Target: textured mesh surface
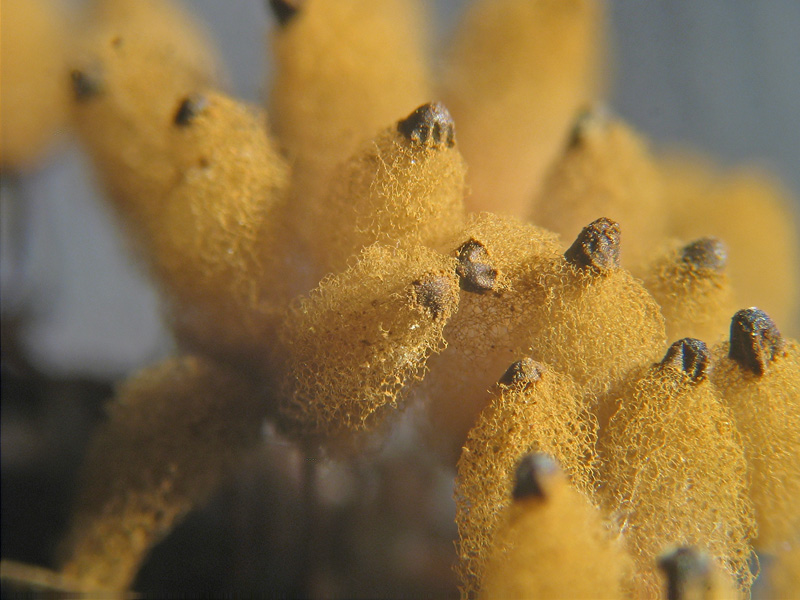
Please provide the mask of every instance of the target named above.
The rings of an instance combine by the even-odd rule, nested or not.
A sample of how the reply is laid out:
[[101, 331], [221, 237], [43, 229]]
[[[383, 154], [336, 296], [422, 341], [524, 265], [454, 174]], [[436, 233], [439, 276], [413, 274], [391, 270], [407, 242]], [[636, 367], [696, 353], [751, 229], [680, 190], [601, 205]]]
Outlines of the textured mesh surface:
[[263, 401], [243, 381], [240, 376], [202, 359], [187, 357], [172, 359], [143, 371], [121, 386], [109, 410], [108, 420], [93, 441], [84, 466], [72, 531], [65, 549], [64, 573], [87, 589], [125, 589], [131, 582], [149, 549], [168, 532], [176, 521], [205, 498], [235, 462], [257, 442], [263, 418]]
[[726, 268], [726, 261], [704, 262], [705, 252], [700, 256], [685, 251], [692, 245], [678, 247], [676, 243], [673, 248], [666, 251], [650, 265], [644, 277], [644, 285], [659, 305], [666, 322], [667, 339], [669, 343], [685, 337], [697, 338], [711, 344], [721, 341], [727, 334], [731, 315], [734, 311], [734, 294]]
[[602, 523], [599, 511], [561, 475], [556, 472], [546, 484], [543, 496], [519, 499], [504, 510], [486, 571], [485, 582], [480, 593], [480, 598], [535, 598], [550, 599], [573, 598], [622, 598], [621, 583], [627, 568], [627, 559], [619, 547], [610, 540]]
[[[339, 167], [332, 180], [330, 192], [304, 214], [304, 233], [310, 241], [319, 270], [323, 274], [341, 271], [350, 257], [373, 242], [392, 244], [399, 240], [404, 247], [422, 244], [435, 247], [464, 226], [465, 164], [457, 148], [443, 139], [439, 142], [423, 143], [401, 134], [396, 123], [382, 131], [376, 138], [366, 143], [348, 160]], [[453, 125], [445, 110], [435, 125], [448, 129], [452, 133]], [[423, 124], [417, 128], [422, 132]]]
[[531, 212], [533, 222], [559, 233], [566, 240], [572, 240], [586, 224], [599, 217], [607, 217], [619, 223], [624, 233], [624, 243], [621, 251], [622, 265], [638, 274], [644, 265], [656, 255], [665, 232], [665, 214], [661, 176], [643, 140], [621, 121], [605, 122], [601, 116], [588, 115], [577, 122], [570, 145], [548, 173], [539, 196]]
[[729, 252], [729, 273], [736, 296], [736, 307], [759, 306], [779, 322], [787, 334], [796, 336], [800, 330], [797, 307], [800, 302], [800, 243], [797, 238], [798, 216], [792, 211], [789, 193], [768, 173], [742, 169], [726, 173], [702, 158], [683, 159], [669, 157], [663, 160], [668, 203], [670, 207], [671, 235], [686, 240], [715, 235], [727, 245]]
[[800, 346], [795, 340], [786, 340], [784, 347], [769, 364], [764, 374], [759, 376], [728, 357], [729, 344], [721, 344], [715, 351], [715, 368], [711, 375], [732, 412], [741, 437], [748, 464], [750, 496], [755, 506], [759, 534], [755, 544], [761, 551], [776, 552], [785, 542], [800, 543]]
[[152, 222], [161, 209], [164, 195], [177, 178], [174, 162], [170, 160], [169, 137], [176, 112], [182, 99], [212, 83], [217, 69], [213, 46], [194, 26], [190, 18], [169, 1], [99, 0], [93, 3], [89, 22], [73, 65], [73, 78], [79, 73], [87, 93], [75, 101], [75, 118], [78, 132], [110, 194], [110, 198], [129, 226], [137, 233], [143, 222]]
[[532, 333], [529, 355], [572, 377], [591, 393], [601, 395], [621, 380], [630, 369], [654, 360], [663, 352], [665, 341], [664, 319], [657, 304], [643, 286], [628, 271], [618, 268], [602, 273], [576, 267], [559, 257], [537, 274], [537, 287], [548, 291], [534, 321], [537, 327]]
[[341, 274], [324, 279], [318, 288], [291, 308], [281, 337], [286, 350], [286, 378], [283, 385], [284, 400], [282, 414], [284, 426], [296, 434], [311, 441], [324, 440], [330, 451], [349, 450], [357, 433], [373, 430], [397, 407], [401, 394], [409, 383], [423, 376], [429, 356], [444, 347], [443, 328], [458, 305], [458, 283], [452, 259], [422, 247], [406, 251], [375, 245], [366, 249], [355, 264]]
[[463, 597], [474, 597], [480, 588], [485, 568], [502, 512], [511, 502], [515, 468], [521, 457], [533, 451], [544, 452], [552, 456], [562, 465], [576, 488], [588, 496], [593, 488], [591, 469], [593, 465], [596, 424], [582, 403], [582, 391], [568, 378], [538, 363], [535, 377], [508, 384], [498, 384], [491, 396], [491, 403], [483, 411], [470, 431], [459, 462], [456, 483], [459, 570]]
[[254, 362], [254, 353], [271, 345], [278, 314], [291, 296], [287, 266], [283, 263], [286, 235], [280, 224], [288, 181], [287, 167], [267, 135], [263, 114], [218, 93], [189, 96], [182, 105], [188, 116], [171, 126], [170, 154], [182, 174], [165, 198], [157, 216], [147, 222], [149, 251], [153, 254], [154, 271], [172, 304], [172, 317], [180, 340], [190, 346], [228, 361]]
[[591, 0], [483, 0], [472, 3], [459, 27], [449, 55], [442, 97], [455, 118], [462, 151], [470, 167], [468, 181], [473, 193], [466, 201], [471, 210], [489, 210], [525, 217], [546, 169], [566, 141], [571, 124], [578, 110], [597, 98], [603, 61], [601, 3]]
[[628, 390], [620, 398], [619, 408], [600, 437], [601, 476], [610, 508], [638, 565], [634, 588], [646, 596], [655, 594], [659, 586], [655, 571], [655, 557], [673, 545], [690, 545], [707, 550], [727, 572], [740, 580], [743, 589], [748, 589], [752, 579], [747, 563], [752, 553], [749, 542], [755, 531], [752, 504], [746, 494], [746, 465], [740, 439], [730, 412], [723, 404], [717, 390], [703, 374], [705, 367], [700, 364], [691, 365], [693, 377], [669, 361], [670, 354], [664, 362], [654, 365], [631, 377]]
[[2, 84], [0, 92], [3, 120], [0, 130], [0, 163], [4, 169], [23, 170], [35, 167], [57, 130], [66, 123], [70, 101], [68, 81], [64, 75], [66, 58], [71, 42], [69, 28], [63, 26], [62, 19], [51, 2], [39, 0], [9, 0], [3, 2], [3, 34], [0, 38], [0, 54], [2, 58]]
[[303, 235], [305, 217], [324, 197], [334, 168], [354, 153], [361, 144], [421, 104], [432, 100], [424, 43], [426, 27], [419, 2], [406, 0], [315, 0], [303, 3], [298, 13], [282, 27], [274, 30], [270, 56], [275, 66], [269, 111], [275, 131], [293, 166], [294, 196], [294, 222], [298, 235]]
[[455, 464], [467, 434], [480, 412], [489, 402], [489, 391], [511, 363], [525, 355], [528, 345], [529, 319], [536, 314], [532, 308], [543, 301], [544, 291], [530, 284], [531, 273], [539, 270], [544, 262], [558, 255], [559, 245], [554, 234], [512, 218], [486, 213], [472, 216], [465, 230], [450, 243], [451, 255], [456, 256], [460, 247], [471, 241], [483, 247], [485, 265], [494, 271], [492, 289], [479, 293], [461, 290], [459, 309], [444, 329], [448, 347], [440, 354], [431, 358], [430, 371], [418, 392], [427, 399], [430, 424], [429, 436], [432, 446], [443, 452], [450, 463]]

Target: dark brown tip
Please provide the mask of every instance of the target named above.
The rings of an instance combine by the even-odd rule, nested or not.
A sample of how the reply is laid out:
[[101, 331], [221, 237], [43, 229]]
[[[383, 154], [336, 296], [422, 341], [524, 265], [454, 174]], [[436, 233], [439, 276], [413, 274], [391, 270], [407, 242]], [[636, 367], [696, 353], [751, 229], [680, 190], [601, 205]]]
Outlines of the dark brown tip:
[[469, 292], [484, 293], [493, 289], [496, 283], [497, 271], [493, 266], [492, 262], [484, 245], [474, 239], [470, 239], [457, 250], [457, 264], [456, 271], [459, 277], [460, 288]]
[[100, 94], [103, 88], [102, 79], [99, 68], [91, 71], [87, 70], [74, 69], [70, 72], [70, 76], [72, 87], [76, 100], [81, 101], [85, 101]]
[[175, 125], [183, 127], [190, 125], [193, 120], [207, 107], [208, 103], [207, 98], [202, 95], [193, 95], [184, 99], [180, 104], [175, 114], [174, 119]]
[[453, 299], [450, 287], [450, 280], [444, 275], [431, 273], [426, 275], [412, 283], [414, 296], [415, 301], [430, 312], [432, 317], [436, 319], [448, 312], [452, 309]]
[[508, 385], [538, 381], [546, 369], [544, 365], [529, 358], [525, 358], [512, 364], [498, 381], [499, 384]]
[[543, 453], [534, 452], [524, 456], [518, 464], [515, 475], [515, 483], [511, 496], [516, 500], [535, 498], [546, 499], [551, 491], [553, 480], [561, 475], [561, 470], [553, 458]]
[[582, 269], [591, 269], [599, 273], [603, 273], [619, 268], [620, 238], [620, 231], [619, 224], [607, 218], [599, 218], [584, 228], [569, 249], [564, 254], [566, 261]]
[[569, 134], [567, 145], [567, 149], [572, 149], [583, 145], [589, 135], [603, 128], [608, 124], [609, 116], [607, 109], [600, 106], [583, 108], [577, 115]]
[[712, 584], [712, 564], [709, 555], [692, 547], [679, 547], [664, 553], [657, 558], [657, 565], [664, 574], [667, 580], [667, 600], [686, 600], [697, 597], [705, 597]]
[[681, 260], [695, 268], [717, 272], [721, 272], [725, 269], [727, 262], [727, 249], [722, 241], [713, 237], [705, 237], [691, 242], [682, 248], [680, 252]]
[[690, 338], [684, 338], [672, 344], [660, 364], [666, 367], [671, 367], [685, 373], [694, 382], [701, 381], [707, 377], [710, 366], [710, 357], [706, 344], [698, 339]]
[[278, 23], [281, 27], [285, 27], [301, 10], [306, 0], [269, 0], [268, 4], [272, 11]]
[[448, 147], [453, 147], [455, 143], [455, 131], [453, 119], [443, 104], [436, 102], [432, 102], [419, 107], [406, 118], [398, 122], [398, 131], [414, 144], [435, 148]]
[[784, 348], [785, 342], [781, 334], [772, 320], [766, 313], [756, 308], [749, 308], [738, 311], [733, 317], [731, 324], [729, 357], [737, 362], [744, 368], [760, 376], [765, 373], [770, 363]]

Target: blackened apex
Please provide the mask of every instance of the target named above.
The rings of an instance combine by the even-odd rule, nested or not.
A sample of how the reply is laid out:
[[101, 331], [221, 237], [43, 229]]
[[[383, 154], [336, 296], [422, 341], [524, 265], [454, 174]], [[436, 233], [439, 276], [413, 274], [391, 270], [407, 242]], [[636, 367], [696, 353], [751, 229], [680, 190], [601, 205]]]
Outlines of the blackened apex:
[[426, 275], [412, 283], [415, 301], [430, 312], [433, 318], [437, 319], [451, 309], [453, 301], [451, 295], [449, 279], [445, 275], [431, 273]]
[[523, 383], [539, 381], [546, 369], [544, 365], [529, 358], [525, 358], [512, 364], [498, 381], [499, 384], [508, 386]]
[[99, 73], [99, 68], [92, 71], [75, 69], [70, 72], [70, 77], [73, 90], [75, 97], [78, 101], [85, 101], [100, 94], [103, 88], [102, 79]]
[[689, 243], [681, 249], [680, 254], [682, 261], [697, 269], [712, 271], [720, 273], [724, 270], [727, 264], [727, 249], [722, 241], [713, 237], [704, 237]]
[[174, 123], [179, 126], [184, 127], [190, 125], [193, 120], [205, 109], [208, 104], [206, 97], [201, 95], [193, 95], [184, 99], [180, 104], [175, 114]]
[[588, 137], [594, 132], [598, 132], [607, 126], [610, 118], [607, 109], [599, 106], [589, 108], [585, 108], [579, 112], [574, 122], [568, 138], [567, 148], [572, 149], [582, 146]]
[[278, 23], [281, 27], [285, 27], [301, 10], [306, 0], [269, 0], [268, 3]]
[[700, 340], [692, 338], [684, 338], [672, 344], [660, 364], [666, 367], [671, 367], [683, 372], [688, 375], [691, 381], [696, 382], [703, 380], [707, 377], [710, 366], [710, 358], [708, 349], [705, 343]]
[[512, 493], [514, 500], [530, 499], [532, 498], [547, 499], [550, 493], [552, 481], [561, 475], [560, 468], [553, 458], [546, 454], [534, 452], [526, 455], [519, 462], [516, 470], [514, 487]]
[[702, 592], [703, 598], [712, 585], [712, 564], [709, 555], [692, 547], [678, 547], [659, 556], [657, 564], [667, 578], [667, 600], [684, 600], [695, 597], [692, 591]]
[[455, 128], [453, 120], [449, 112], [443, 104], [436, 102], [432, 102], [419, 107], [406, 118], [398, 122], [398, 131], [405, 137], [414, 144], [434, 148], [453, 147], [455, 143]]
[[784, 339], [771, 318], [762, 310], [755, 308], [749, 308], [738, 311], [733, 317], [731, 323], [729, 357], [737, 362], [744, 368], [760, 376], [764, 375], [770, 363], [783, 349], [785, 345]]
[[477, 240], [471, 239], [461, 246], [457, 252], [457, 261], [456, 271], [459, 277], [459, 283], [462, 290], [475, 293], [484, 293], [493, 289], [496, 283], [497, 271], [494, 267], [485, 246]]
[[619, 268], [620, 242], [620, 231], [619, 224], [607, 218], [599, 218], [584, 228], [564, 255], [565, 259], [574, 266], [583, 269], [590, 269], [599, 273], [604, 273]]

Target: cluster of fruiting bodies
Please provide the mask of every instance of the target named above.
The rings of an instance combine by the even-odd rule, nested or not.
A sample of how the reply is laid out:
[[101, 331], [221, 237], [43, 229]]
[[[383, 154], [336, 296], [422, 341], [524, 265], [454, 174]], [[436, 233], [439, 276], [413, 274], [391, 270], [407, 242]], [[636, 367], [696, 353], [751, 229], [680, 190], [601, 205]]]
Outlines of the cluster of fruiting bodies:
[[228, 468], [259, 442], [262, 422], [269, 420], [309, 453], [343, 461], [380, 443], [408, 402], [424, 407], [429, 448], [456, 469], [457, 567], [464, 597], [584, 597], [603, 589], [605, 597], [695, 597], [690, 592], [746, 594], [755, 576], [753, 548], [796, 563], [800, 529], [800, 345], [779, 333], [772, 319], [791, 328], [798, 297], [797, 237], [780, 191], [767, 177], [746, 173], [727, 175], [695, 162], [651, 155], [642, 139], [621, 121], [587, 109], [601, 97], [602, 9], [594, 0], [477, 0], [460, 26], [441, 74], [427, 68], [421, 8], [404, 0], [273, 0], [278, 23], [270, 39], [276, 72], [266, 115], [217, 91], [211, 46], [170, 3], [117, 0], [94, 3], [68, 56], [74, 125], [136, 250], [159, 287], [181, 354], [134, 376], [121, 387], [89, 452], [61, 577], [78, 589], [126, 589], [151, 546], [215, 488]]

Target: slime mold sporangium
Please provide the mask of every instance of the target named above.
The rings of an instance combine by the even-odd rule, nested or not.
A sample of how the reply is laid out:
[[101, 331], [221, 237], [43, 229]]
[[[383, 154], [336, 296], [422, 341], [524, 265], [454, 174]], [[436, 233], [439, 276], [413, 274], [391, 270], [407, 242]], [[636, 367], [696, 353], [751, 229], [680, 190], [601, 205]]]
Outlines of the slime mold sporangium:
[[[131, 592], [180, 528], [236, 485], [255, 491], [256, 504], [280, 507], [246, 532], [262, 544], [275, 594], [309, 597], [389, 596], [682, 598], [749, 594], [758, 573], [757, 553], [775, 563], [774, 589], [784, 590], [800, 543], [800, 368], [792, 321], [800, 291], [797, 229], [780, 184], [746, 170], [727, 171], [660, 151], [629, 124], [601, 109], [607, 74], [603, 1], [597, 0], [473, 0], [439, 65], [431, 58], [426, 3], [396, 0], [274, 0], [264, 3], [275, 19], [267, 45], [276, 70], [263, 107], [247, 105], [224, 90], [225, 73], [209, 38], [180, 5], [169, 0], [96, 0], [63, 29], [47, 2], [3, 5], [3, 176], [36, 166], [58, 123], [69, 121], [137, 260], [159, 291], [175, 354], [132, 375], [115, 390], [85, 455], [73, 511], [52, 565], [2, 561], [4, 586], [99, 594]], [[263, 490], [254, 484], [253, 464], [268, 465]], [[40, 30], [47, 44], [24, 39]]]

